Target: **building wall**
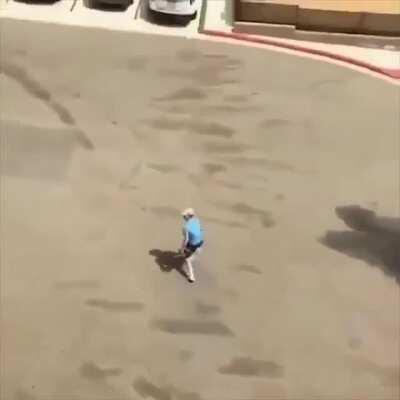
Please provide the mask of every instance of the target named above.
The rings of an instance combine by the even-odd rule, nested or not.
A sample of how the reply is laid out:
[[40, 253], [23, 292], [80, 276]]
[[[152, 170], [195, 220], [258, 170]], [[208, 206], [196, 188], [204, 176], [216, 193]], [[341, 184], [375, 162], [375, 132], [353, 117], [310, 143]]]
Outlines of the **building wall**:
[[330, 32], [352, 33], [378, 35], [400, 36], [400, 0], [394, 0], [270, 0], [235, 0], [235, 21], [268, 24], [292, 25], [297, 29]]

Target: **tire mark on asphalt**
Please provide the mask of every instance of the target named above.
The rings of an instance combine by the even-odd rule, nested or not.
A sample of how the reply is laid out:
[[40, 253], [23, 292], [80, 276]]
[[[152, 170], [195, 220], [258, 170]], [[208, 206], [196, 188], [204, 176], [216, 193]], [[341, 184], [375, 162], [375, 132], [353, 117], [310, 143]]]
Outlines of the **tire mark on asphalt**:
[[104, 299], [99, 299], [89, 299], [86, 301], [86, 305], [96, 308], [102, 309], [106, 311], [115, 312], [136, 312], [140, 311], [144, 309], [144, 304], [139, 302], [123, 302], [111, 301]]
[[198, 301], [195, 306], [197, 314], [199, 314], [205, 316], [219, 314], [220, 312], [221, 311], [219, 306], [213, 304], [209, 304]]
[[247, 357], [240, 357], [230, 360], [232, 361], [228, 364], [219, 368], [219, 373], [224, 374], [237, 375], [245, 377], [254, 376], [258, 377], [279, 378], [283, 377], [284, 373], [283, 367], [275, 362], [271, 361], [257, 360]]
[[[7, 63], [3, 63], [0, 67], [0, 73], [3, 73], [10, 78], [16, 81], [31, 95], [35, 98], [41, 101], [57, 115], [60, 121], [67, 125], [76, 126], [76, 122], [69, 110], [63, 105], [53, 98], [50, 92], [37, 81], [29, 75], [27, 71], [18, 65]], [[86, 149], [93, 150], [94, 146], [92, 142], [81, 129], [79, 129], [74, 132], [79, 143]]]
[[123, 372], [121, 368], [106, 368], [104, 369], [99, 367], [92, 362], [86, 362], [81, 366], [80, 370], [81, 376], [89, 380], [101, 380], [105, 379], [109, 377], [115, 377], [119, 376]]
[[234, 269], [241, 272], [245, 272], [255, 274], [262, 274], [262, 271], [257, 267], [253, 265], [246, 264], [242, 264], [234, 267]]
[[195, 320], [173, 319], [156, 319], [151, 322], [150, 326], [154, 329], [159, 330], [166, 333], [180, 335], [209, 335], [224, 336], [233, 337], [234, 333], [230, 330], [228, 326], [219, 321], [199, 321]]
[[258, 218], [261, 224], [265, 228], [270, 228], [275, 226], [275, 221], [272, 217], [271, 213], [265, 210], [256, 208], [245, 203], [239, 202], [233, 204], [221, 203], [214, 203], [214, 206], [221, 209], [228, 209], [233, 213], [247, 217], [254, 217]]
[[133, 388], [136, 392], [140, 396], [145, 399], [149, 398], [155, 400], [202, 400], [202, 397], [197, 393], [193, 392], [189, 392], [180, 389], [172, 385], [167, 385], [159, 386], [150, 381], [142, 376], [138, 376], [135, 380], [132, 385]]

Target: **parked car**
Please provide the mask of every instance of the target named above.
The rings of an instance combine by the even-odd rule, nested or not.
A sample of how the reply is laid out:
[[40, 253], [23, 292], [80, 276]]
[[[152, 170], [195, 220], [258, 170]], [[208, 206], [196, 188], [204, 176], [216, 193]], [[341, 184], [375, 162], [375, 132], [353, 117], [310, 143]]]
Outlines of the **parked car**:
[[154, 15], [166, 15], [184, 18], [188, 19], [192, 19], [196, 18], [197, 12], [199, 5], [199, 0], [149, 0], [149, 6], [150, 12]]
[[[49, 4], [47, 5], [53, 4], [61, 0], [28, 0], [30, 1], [24, 0], [13, 0], [15, 1], [24, 3], [28, 3], [45, 5]], [[0, 2], [1, 4], [1, 0]]]
[[113, 5], [120, 6], [126, 8], [133, 3], [133, 0], [86, 0], [87, 4], [87, 6], [91, 8], [93, 7], [97, 7], [103, 5]]

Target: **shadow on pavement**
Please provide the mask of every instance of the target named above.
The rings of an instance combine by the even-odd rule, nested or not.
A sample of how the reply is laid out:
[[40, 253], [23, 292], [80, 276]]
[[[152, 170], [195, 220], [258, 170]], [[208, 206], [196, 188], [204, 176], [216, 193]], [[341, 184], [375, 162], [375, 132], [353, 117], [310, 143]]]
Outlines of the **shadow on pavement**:
[[124, 4], [114, 4], [110, 3], [102, 2], [102, 0], [83, 0], [83, 3], [85, 7], [98, 10], [110, 12], [122, 12], [126, 11], [129, 6], [133, 3], [133, 0], [132, 1], [128, 1]]
[[149, 254], [155, 258], [155, 261], [160, 268], [161, 271], [166, 272], [170, 272], [173, 270], [175, 270], [187, 279], [187, 275], [184, 270], [184, 259], [179, 253], [171, 251], [165, 250], [167, 251], [157, 249], [149, 250]]
[[338, 217], [352, 230], [342, 231], [328, 231], [324, 237], [320, 239], [321, 243], [330, 248], [343, 253], [349, 256], [365, 261], [368, 265], [380, 267], [384, 273], [395, 278], [398, 284], [400, 284], [400, 218], [384, 217], [379, 217], [373, 211], [357, 206], [352, 205], [350, 206], [337, 207], [335, 210]]

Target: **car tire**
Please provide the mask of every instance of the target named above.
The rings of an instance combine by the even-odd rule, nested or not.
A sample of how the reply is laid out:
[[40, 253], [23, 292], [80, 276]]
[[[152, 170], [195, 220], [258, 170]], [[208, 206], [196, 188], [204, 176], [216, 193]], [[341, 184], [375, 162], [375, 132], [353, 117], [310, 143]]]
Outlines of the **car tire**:
[[191, 20], [195, 20], [197, 17], [198, 11], [195, 11], [191, 16]]
[[86, 0], [85, 3], [86, 7], [90, 9], [94, 8], [98, 5], [96, 0]]
[[133, 4], [133, 0], [127, 0], [123, 3], [120, 4], [126, 9]]
[[146, 15], [147, 19], [151, 20], [149, 21], [154, 21], [156, 18], [156, 14], [154, 10], [150, 8], [150, 7], [148, 4], [146, 11]]

